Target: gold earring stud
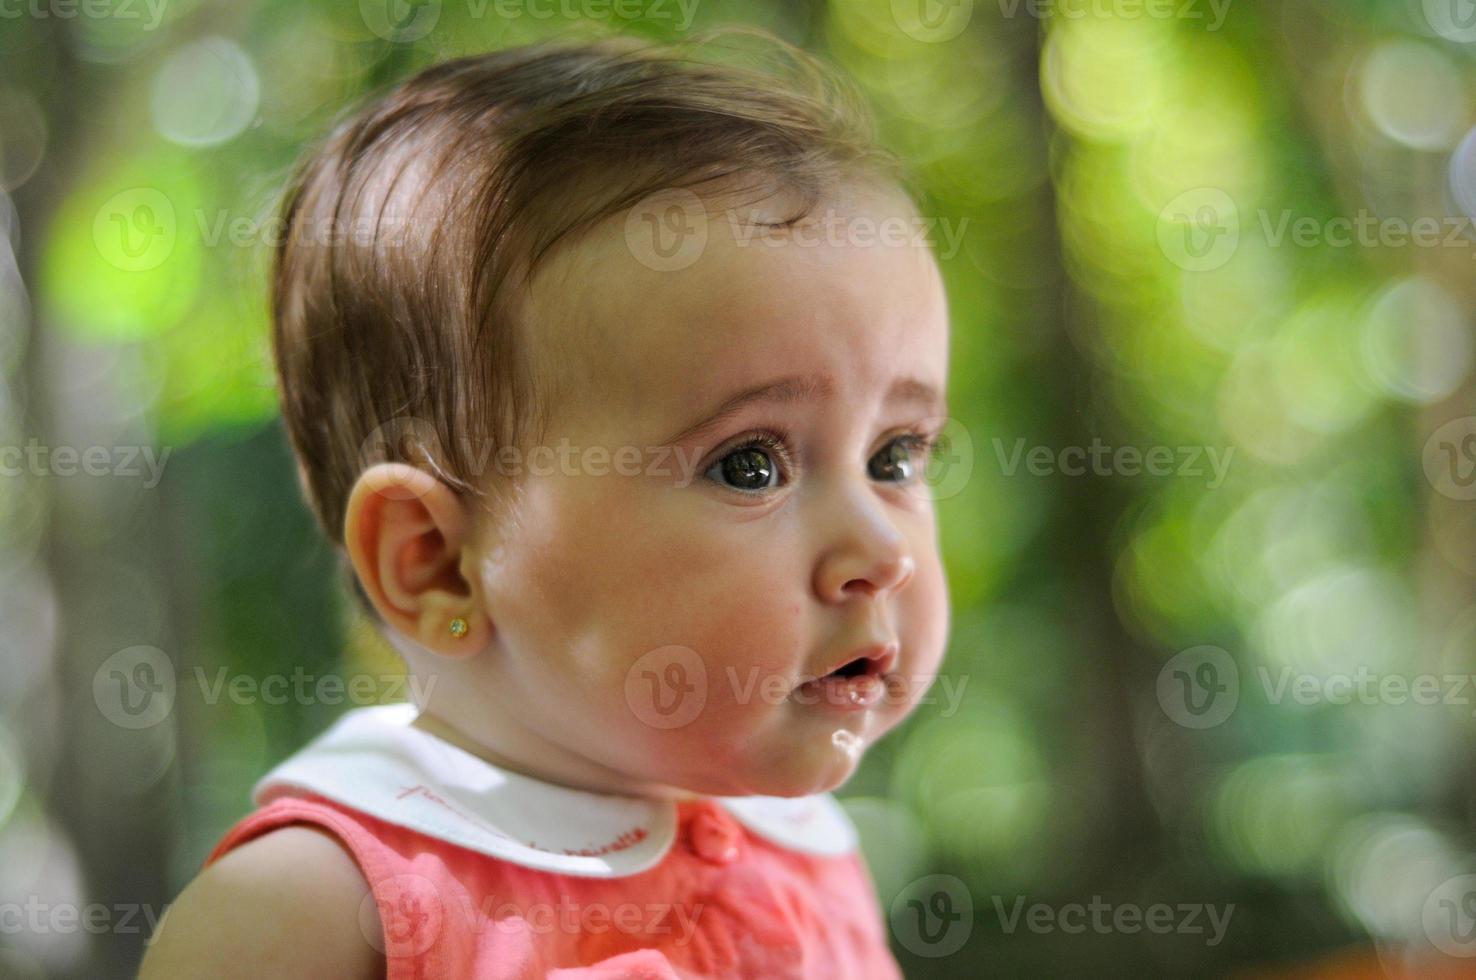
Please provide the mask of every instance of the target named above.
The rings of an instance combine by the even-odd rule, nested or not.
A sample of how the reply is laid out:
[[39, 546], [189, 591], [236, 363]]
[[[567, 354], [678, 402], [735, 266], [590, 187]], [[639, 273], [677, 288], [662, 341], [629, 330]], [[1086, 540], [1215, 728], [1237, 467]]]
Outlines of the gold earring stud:
[[465, 635], [468, 631], [468, 625], [466, 620], [461, 617], [456, 617], [451, 620], [449, 627], [450, 633], [455, 637], [459, 638]]

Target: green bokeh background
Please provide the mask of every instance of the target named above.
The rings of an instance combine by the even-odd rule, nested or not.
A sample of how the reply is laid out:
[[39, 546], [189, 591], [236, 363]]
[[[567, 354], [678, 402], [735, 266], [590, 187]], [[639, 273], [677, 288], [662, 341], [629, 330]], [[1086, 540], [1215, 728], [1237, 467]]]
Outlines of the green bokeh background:
[[[725, 23], [760, 25], [835, 62], [860, 82], [891, 145], [921, 177], [923, 213], [963, 232], [957, 250], [939, 254], [951, 303], [955, 483], [938, 505], [953, 606], [951, 643], [936, 699], [873, 750], [840, 795], [858, 824], [907, 976], [1476, 976], [1469, 901], [1476, 777], [1476, 578], [1476, 388], [1471, 321], [1476, 248], [1465, 214], [1476, 200], [1476, 34], [1466, 0], [1205, 0], [692, 2], [261, 2], [25, 0], [0, 13], [0, 446], [152, 446], [163, 477], [66, 475], [57, 461], [0, 478], [0, 905], [139, 907], [132, 929], [11, 928], [0, 922], [0, 976], [131, 976], [143, 949], [145, 909], [163, 910], [246, 804], [251, 782], [352, 704], [207, 702], [197, 678], [384, 673], [397, 663], [354, 611], [303, 505], [278, 419], [268, 354], [264, 277], [275, 197], [294, 159], [349, 102], [440, 59], [546, 37], [615, 31], [669, 39]], [[1223, 941], [1182, 930], [1031, 928], [1008, 915], [1019, 901], [1059, 912], [1095, 900], [1115, 907], [1234, 905]], [[169, 717], [143, 729], [120, 728], [103, 711], [109, 658], [140, 644], [163, 651], [178, 682]], [[940, 889], [973, 904], [929, 944], [906, 924]], [[1295, 679], [1375, 678], [1347, 699], [1296, 696]], [[1110, 451], [1171, 452], [1174, 471], [1156, 475]], [[1433, 677], [1437, 704], [1397, 692]]]

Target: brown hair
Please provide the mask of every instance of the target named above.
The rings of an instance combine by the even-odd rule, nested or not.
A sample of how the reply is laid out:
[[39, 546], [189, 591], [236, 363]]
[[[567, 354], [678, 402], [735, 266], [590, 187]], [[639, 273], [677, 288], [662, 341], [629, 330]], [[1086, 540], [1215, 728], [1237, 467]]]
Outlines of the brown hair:
[[[303, 162], [285, 191], [283, 237], [275, 253], [272, 282], [273, 346], [282, 412], [305, 495], [325, 535], [341, 545], [347, 498], [360, 471], [377, 461], [401, 461], [427, 468], [455, 489], [481, 499], [488, 488], [475, 470], [487, 447], [521, 447], [542, 438], [548, 406], [521, 341], [531, 327], [518, 318], [518, 298], [552, 248], [658, 192], [747, 177], [801, 195], [804, 217], [828, 186], [863, 173], [909, 187], [898, 159], [875, 144], [873, 121], [854, 85], [811, 56], [760, 29], [725, 28], [670, 45], [617, 37], [588, 41], [550, 41], [440, 63], [412, 76], [346, 119]], [[743, 65], [744, 51], [720, 44], [726, 38], [758, 40], [759, 64]]]

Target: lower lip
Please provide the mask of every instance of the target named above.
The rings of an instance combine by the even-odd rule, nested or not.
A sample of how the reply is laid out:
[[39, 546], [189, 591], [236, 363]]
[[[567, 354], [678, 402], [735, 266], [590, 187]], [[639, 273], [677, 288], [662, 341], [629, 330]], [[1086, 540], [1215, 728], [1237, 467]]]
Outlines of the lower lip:
[[885, 693], [886, 684], [881, 675], [862, 675], [849, 677], [834, 675], [805, 682], [796, 689], [797, 700], [806, 705], [816, 705], [840, 711], [857, 711], [869, 708], [881, 702]]

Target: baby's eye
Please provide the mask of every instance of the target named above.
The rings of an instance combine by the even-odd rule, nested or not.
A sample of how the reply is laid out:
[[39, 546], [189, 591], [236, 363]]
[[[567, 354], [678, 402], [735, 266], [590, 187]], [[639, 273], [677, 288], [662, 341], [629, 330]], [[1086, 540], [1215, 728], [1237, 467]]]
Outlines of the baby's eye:
[[913, 481], [921, 466], [925, 466], [927, 457], [935, 448], [934, 439], [915, 433], [907, 433], [889, 442], [868, 464], [868, 472], [874, 480], [903, 483]]
[[736, 447], [713, 464], [705, 474], [708, 478], [736, 490], [754, 494], [773, 488], [776, 484], [769, 482], [778, 475], [779, 469], [774, 457], [784, 458], [785, 452], [782, 444], [767, 434], [761, 434]]

